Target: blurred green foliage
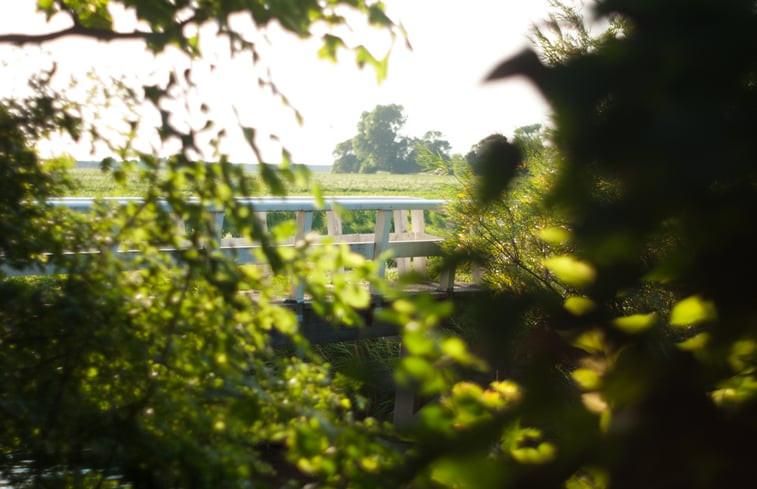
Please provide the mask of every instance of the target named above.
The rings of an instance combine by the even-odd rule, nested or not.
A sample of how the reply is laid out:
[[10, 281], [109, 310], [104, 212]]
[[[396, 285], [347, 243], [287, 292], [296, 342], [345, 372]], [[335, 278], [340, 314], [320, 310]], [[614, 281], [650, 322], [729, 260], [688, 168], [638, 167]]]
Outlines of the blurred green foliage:
[[[304, 168], [290, 164], [284, 152], [281, 167], [261, 165], [257, 174], [248, 174], [222, 156], [211, 165], [193, 158], [197, 133], [176, 127], [167, 108], [183, 95], [176, 73], [156, 85], [122, 88], [108, 93], [127, 104], [146, 104], [162, 116], [158, 126], [150, 129], [163, 142], [181, 149], [166, 159], [135, 149], [133, 139], [107, 142], [121, 161], [104, 159], [102, 169], [120, 194], [135, 194], [142, 199], [121, 206], [98, 200], [92, 212], [80, 213], [50, 206], [47, 199], [75, 191], [75, 182], [66, 171], [67, 159], [41, 160], [34, 146], [49, 134], [63, 132], [78, 140], [84, 130], [96, 140], [101, 137], [90, 114], [97, 109], [53, 90], [54, 69], [31, 82], [31, 96], [22, 100], [3, 99], [0, 103], [0, 263], [0, 484], [15, 487], [300, 487], [309, 483], [371, 485], [370, 467], [394, 465], [400, 454], [385, 443], [393, 433], [367, 414], [355, 387], [313, 351], [299, 332], [296, 313], [279, 302], [280, 282], [300, 279], [318, 311], [329, 321], [355, 325], [363, 322], [356, 310], [365, 308], [371, 296], [358, 283], [384, 290], [373, 263], [338, 247], [276, 248], [278, 241], [292, 237], [292, 227], [283, 223], [266, 232], [235, 195], [283, 195], [286, 188], [305, 185], [309, 177]], [[32, 34], [0, 35], [0, 43], [32, 44], [73, 35], [101, 40], [142, 39], [156, 52], [172, 44], [192, 56], [201, 56], [194, 33], [204, 24], [215, 23], [234, 51], [260, 56], [228, 17], [245, 11], [261, 29], [272, 21], [305, 38], [314, 24], [336, 27], [346, 22], [342, 15], [361, 16], [394, 36], [397, 31], [378, 2], [238, 2], [68, 1], [36, 3], [48, 17], [64, 15], [73, 19], [73, 27], [42, 36]], [[238, 267], [218, 250], [220, 233], [208, 208], [225, 207], [227, 221], [240, 236], [262, 243], [259, 259], [266, 267]], [[109, 8], [117, 4], [135, 9], [140, 29], [130, 33], [114, 30]], [[381, 78], [386, 67], [361, 45], [354, 49], [359, 63], [373, 64]], [[57, 271], [49, 279], [7, 277], [11, 269]], [[327, 57], [335, 58], [337, 49], [346, 49], [339, 38], [329, 35]], [[241, 128], [253, 150], [257, 152], [254, 128]], [[273, 338], [287, 338], [290, 350], [275, 350]], [[178, 222], [189, 223], [187, 233], [176, 233]], [[131, 121], [133, 134], [146, 121]], [[167, 247], [181, 250], [171, 256], [160, 251]], [[125, 260], [123, 250], [139, 252]], [[329, 272], [345, 267], [335, 278]]]
[[[218, 238], [208, 206], [224, 206], [237, 233], [263, 243], [261, 257], [276, 278], [300, 278], [325, 317], [355, 324], [368, 295], [354, 288], [361, 281], [390, 292], [375, 276], [375, 265], [337, 248], [276, 248], [292, 226], [282, 225], [266, 233], [233, 196], [280, 192], [308, 178], [284, 156], [282, 168], [263, 166], [255, 178], [224, 160], [212, 165], [190, 159], [195, 137], [172, 126], [163, 105], [176, 82], [143, 88], [148, 102], [165, 113], [158, 135], [181, 144], [182, 151], [163, 161], [127, 146], [121, 152], [137, 164], [117, 168], [110, 160], [102, 164], [123, 186], [138, 181], [143, 201], [120, 207], [98, 205], [92, 216], [52, 209], [44, 202], [68, 186], [64, 162], [42, 162], [32, 148], [48, 132], [61, 130], [79, 138], [85, 113], [41, 82], [29, 99], [0, 103], [1, 251], [4, 267], [52, 267], [66, 273], [48, 280], [0, 278], [0, 477], [15, 487], [449, 487], [686, 488], [753, 487], [757, 412], [754, 226], [757, 143], [757, 10], [753, 0], [599, 0], [595, 10], [600, 19], [622, 20], [623, 31], [545, 64], [530, 50], [501, 63], [489, 78], [527, 76], [554, 107], [554, 125], [546, 145], [533, 145], [532, 131], [524, 129], [513, 142], [499, 140], [466, 180], [473, 199], [459, 204], [457, 257], [493, 263], [485, 276], [492, 288], [457, 314], [451, 303], [400, 297], [376, 315], [400, 325], [402, 350], [393, 374], [395, 384], [420, 394], [424, 404], [410, 421], [394, 428], [367, 415], [349, 364], [334, 351], [335, 370], [298, 333], [296, 314], [275, 302], [273, 279], [255, 267], [237, 267], [217, 251]], [[338, 7], [352, 6], [373, 22], [392, 28], [379, 2], [168, 3], [130, 2], [151, 31], [133, 34], [158, 51], [170, 43], [199, 56], [181, 23], [216, 22], [237, 49], [254, 50], [228, 22], [228, 16], [244, 7], [261, 27], [272, 20], [306, 37], [312, 22], [342, 23]], [[48, 15], [62, 9], [75, 20], [72, 33], [114, 40], [106, 2], [38, 2]], [[140, 251], [136, 271], [114, 251], [126, 248]], [[273, 350], [273, 335], [290, 337], [289, 350]], [[174, 234], [177, 219], [193, 223], [186, 237]], [[338, 39], [324, 38], [326, 57], [343, 44]], [[165, 245], [185, 251], [173, 258], [158, 251]], [[0, 36], [3, 42], [43, 42], [32, 34], [22, 40]], [[370, 62], [363, 48], [356, 49], [357, 62]], [[255, 129], [241, 128], [254, 148]], [[329, 274], [344, 266], [331, 288]]]
[[[502, 414], [478, 417], [482, 427], [435, 433], [434, 439], [416, 459], [433, 473], [435, 467], [444, 466], [444, 487], [749, 487], [754, 484], [749, 461], [755, 457], [755, 346], [757, 339], [754, 302], [755, 234], [749, 220], [757, 205], [755, 171], [757, 9], [754, 2], [603, 0], [595, 6], [599, 20], [611, 20], [610, 33], [583, 44], [586, 30], [571, 38], [566, 34], [584, 19], [572, 15], [543, 59], [530, 50], [501, 63], [491, 74], [492, 81], [522, 74], [538, 87], [554, 108], [549, 179], [536, 184], [545, 160], [529, 155], [509, 179], [484, 189], [479, 205], [460, 202], [457, 250], [490, 265], [484, 277], [498, 289], [472, 309], [466, 324], [473, 348], [490, 366], [490, 375], [512, 379], [524, 392], [520, 401]], [[495, 438], [525, 443], [528, 450], [497, 454], [492, 448]], [[451, 460], [454, 444], [466, 441], [466, 453], [482, 453], [479, 457]], [[539, 194], [530, 209], [520, 200], [530, 192]], [[573, 9], [556, 2], [564, 15]], [[491, 197], [505, 191], [501, 204]], [[492, 158], [484, 167], [503, 163]]]

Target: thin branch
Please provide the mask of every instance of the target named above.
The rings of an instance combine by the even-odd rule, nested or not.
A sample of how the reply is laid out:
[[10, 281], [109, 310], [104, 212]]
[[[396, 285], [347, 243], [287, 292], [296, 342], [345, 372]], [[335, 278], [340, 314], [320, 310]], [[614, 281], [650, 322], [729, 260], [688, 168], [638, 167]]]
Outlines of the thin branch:
[[19, 45], [32, 44], [40, 44], [51, 41], [70, 36], [79, 36], [88, 37], [103, 41], [137, 39], [149, 40], [160, 38], [163, 34], [152, 32], [139, 31], [125, 32], [118, 32], [106, 29], [89, 28], [79, 25], [75, 20], [75, 25], [63, 30], [47, 33], [34, 35], [28, 34], [6, 34], [0, 35], [0, 43]]

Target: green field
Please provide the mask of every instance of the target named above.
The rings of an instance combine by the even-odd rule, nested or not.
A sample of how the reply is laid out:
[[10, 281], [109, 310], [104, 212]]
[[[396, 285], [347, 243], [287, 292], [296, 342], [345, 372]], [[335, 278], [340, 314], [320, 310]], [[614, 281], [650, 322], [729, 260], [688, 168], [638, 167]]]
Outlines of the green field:
[[[396, 174], [340, 174], [318, 173], [312, 175], [313, 181], [319, 184], [324, 195], [370, 195], [403, 196], [444, 199], [454, 198], [459, 188], [459, 183], [454, 176], [423, 174], [400, 175]], [[136, 196], [144, 193], [144, 185], [128, 184], [125, 188], [117, 185], [110, 174], [96, 169], [73, 169], [71, 172], [78, 184], [76, 189], [68, 193], [72, 196]], [[313, 192], [308, 186], [289, 188], [290, 195], [307, 195]]]
[[[346, 174], [312, 173], [312, 180], [320, 186], [323, 195], [328, 196], [350, 195], [355, 196], [402, 196], [450, 200], [456, 198], [460, 190], [460, 182], [453, 176], [426, 174]], [[117, 185], [111, 174], [97, 169], [77, 168], [70, 170], [77, 186], [68, 192], [68, 196], [94, 197], [115, 196], [139, 196], [144, 194], [147, 186], [141, 182], [127, 181], [125, 186]], [[361, 233], [372, 232], [375, 222], [375, 211], [354, 211], [343, 218], [343, 233]], [[426, 231], [434, 234], [443, 234], [447, 223], [443, 213], [429, 211], [426, 215]], [[270, 225], [295, 217], [293, 212], [271, 212], [267, 218]], [[326, 229], [325, 215], [322, 211], [314, 214], [313, 228], [324, 234]], [[313, 193], [310, 186], [288, 188], [289, 195], [309, 195]], [[234, 235], [235, 229], [224, 226], [224, 230]]]

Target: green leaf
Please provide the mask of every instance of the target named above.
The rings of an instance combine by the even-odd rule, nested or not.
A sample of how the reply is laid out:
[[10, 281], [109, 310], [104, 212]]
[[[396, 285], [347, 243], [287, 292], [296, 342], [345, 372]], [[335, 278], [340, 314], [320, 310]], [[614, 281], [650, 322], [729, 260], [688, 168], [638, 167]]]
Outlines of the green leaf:
[[383, 82], [386, 78], [388, 70], [388, 64], [389, 54], [380, 60], [376, 59], [374, 55], [366, 48], [361, 45], [354, 48], [356, 63], [361, 68], [368, 64], [373, 68], [376, 74], [378, 84], [379, 83]]
[[447, 356], [462, 365], [471, 366], [476, 366], [479, 368], [486, 368], [482, 361], [474, 356], [468, 349], [467, 345], [462, 339], [455, 337], [445, 338], [441, 343], [441, 351]]
[[319, 209], [323, 209], [325, 207], [325, 203], [321, 186], [315, 181], [312, 186], [312, 192], [315, 204]]
[[199, 39], [197, 35], [193, 36], [192, 36], [187, 39], [187, 44], [190, 49], [190, 52], [197, 54], [201, 53], [200, 52], [199, 45]]
[[415, 356], [401, 358], [398, 369], [396, 373], [398, 380], [403, 385], [408, 385], [414, 382], [423, 382], [433, 378], [436, 374], [436, 372], [432, 365], [425, 359]]
[[503, 442], [505, 449], [509, 448], [510, 455], [517, 461], [523, 464], [542, 464], [551, 461], [556, 455], [556, 448], [554, 444], [545, 441], [541, 441], [543, 437], [541, 431], [533, 428], [521, 428], [508, 438], [511, 438]]
[[342, 299], [346, 304], [354, 308], [367, 308], [370, 304], [370, 294], [367, 288], [364, 287], [359, 284], [349, 284], [342, 289], [341, 288]]
[[54, 7], [55, 1], [53, 0], [37, 0], [37, 10], [47, 13], [48, 20], [55, 11]]
[[562, 246], [569, 242], [572, 238], [572, 234], [566, 229], [559, 227], [551, 227], [540, 230], [538, 234], [539, 238], [553, 246]]
[[581, 334], [573, 343], [573, 345], [589, 353], [599, 353], [605, 350], [604, 334], [599, 330], [592, 330]]
[[594, 390], [598, 388], [600, 384], [600, 377], [599, 373], [592, 369], [584, 368], [575, 369], [571, 374], [572, 377], [581, 388], [585, 390]]
[[633, 334], [641, 332], [648, 329], [653, 326], [657, 319], [657, 314], [653, 312], [648, 314], [636, 314], [617, 318], [612, 321], [612, 324], [619, 329], [627, 333]]
[[714, 302], [705, 300], [701, 296], [693, 295], [677, 303], [671, 311], [670, 324], [674, 326], [688, 326], [707, 321], [712, 321], [717, 319], [717, 311]]
[[269, 188], [272, 194], [280, 196], [287, 195], [286, 187], [281, 177], [281, 173], [272, 165], [261, 163], [258, 166], [259, 173], [262, 180]]
[[581, 316], [592, 312], [596, 307], [596, 303], [588, 298], [580, 296], [570, 296], [564, 302], [563, 307], [575, 316]]
[[485, 452], [445, 457], [438, 459], [431, 465], [431, 480], [436, 483], [433, 487], [462, 488], [472, 488], [501, 487], [503, 474], [496, 460], [492, 460]]
[[289, 220], [283, 221], [272, 228], [271, 232], [276, 242], [282, 242], [295, 236], [297, 229], [297, 225], [295, 221], [291, 219], [287, 219]]
[[678, 348], [684, 351], [697, 351], [707, 346], [711, 337], [709, 333], [704, 332], [695, 335], [681, 342], [677, 343]]
[[413, 321], [406, 326], [406, 332], [403, 338], [403, 342], [408, 352], [414, 355], [432, 355], [435, 350], [435, 345], [433, 340], [425, 335], [422, 330], [420, 331], [411, 331], [410, 328], [414, 325], [421, 326], [418, 322]]
[[560, 280], [569, 285], [580, 288], [586, 287], [592, 284], [596, 278], [596, 271], [591, 265], [585, 262], [578, 260], [571, 255], [561, 255], [544, 260], [544, 265], [557, 276]]
[[323, 46], [319, 49], [318, 54], [320, 58], [329, 60], [336, 63], [338, 50], [345, 47], [344, 41], [340, 37], [329, 34], [327, 34], [322, 37], [323, 42]]

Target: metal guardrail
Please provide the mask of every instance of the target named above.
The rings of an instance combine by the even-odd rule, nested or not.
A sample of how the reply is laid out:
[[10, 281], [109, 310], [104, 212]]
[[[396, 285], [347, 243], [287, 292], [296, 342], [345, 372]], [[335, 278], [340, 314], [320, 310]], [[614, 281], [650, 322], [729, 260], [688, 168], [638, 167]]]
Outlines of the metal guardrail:
[[[386, 262], [383, 258], [388, 250], [397, 262], [399, 274], [410, 271], [425, 272], [427, 257], [441, 255], [441, 237], [425, 233], [425, 211], [443, 210], [448, 201], [436, 199], [425, 199], [409, 197], [370, 197], [340, 196], [336, 197], [325, 197], [321, 206], [313, 197], [240, 197], [235, 199], [238, 203], [249, 206], [255, 219], [267, 227], [267, 213], [272, 212], [295, 212], [297, 231], [294, 239], [278, 246], [294, 246], [312, 232], [314, 212], [326, 212], [327, 234], [335, 243], [347, 245], [351, 251], [378, 262], [380, 277], [385, 274]], [[240, 265], [256, 263], [256, 250], [260, 245], [242, 238], [223, 238], [223, 228], [225, 209], [208, 206], [207, 212], [214, 214], [214, 225], [220, 245], [219, 250]], [[142, 202], [140, 198], [130, 197], [107, 197], [98, 199], [86, 197], [68, 197], [48, 200], [49, 205], [85, 212], [92, 209], [96, 202], [100, 202], [123, 205]], [[344, 211], [376, 211], [376, 219], [373, 233], [353, 234], [343, 234], [341, 220], [339, 215], [340, 209]], [[19, 270], [2, 265], [3, 271], [8, 275], [32, 275], [64, 273], [58, 270], [41, 268]], [[454, 272], [443, 273], [439, 290], [451, 290], [454, 284]], [[305, 299], [302, 285], [294, 284], [289, 298], [301, 302]], [[182, 249], [166, 248], [160, 251], [167, 253], [177, 253]], [[118, 250], [123, 255], [135, 254], [134, 250]], [[180, 232], [187, 230], [181, 221], [177, 228]], [[189, 198], [188, 202], [201, 203], [198, 199]]]

